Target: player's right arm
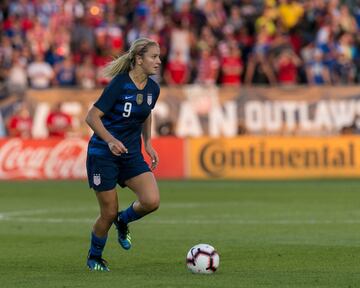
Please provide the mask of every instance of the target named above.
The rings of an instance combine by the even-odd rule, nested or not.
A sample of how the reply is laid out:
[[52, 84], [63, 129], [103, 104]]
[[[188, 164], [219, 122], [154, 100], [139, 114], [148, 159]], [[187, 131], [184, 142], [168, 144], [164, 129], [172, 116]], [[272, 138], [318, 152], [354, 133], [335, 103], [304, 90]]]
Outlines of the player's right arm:
[[103, 117], [104, 113], [99, 109], [97, 107], [93, 106], [89, 111], [86, 118], [86, 122], [95, 133], [98, 136], [102, 139], [107, 143], [110, 150], [114, 155], [118, 156], [128, 151], [121, 141], [117, 140], [104, 126], [101, 120], [101, 117]]

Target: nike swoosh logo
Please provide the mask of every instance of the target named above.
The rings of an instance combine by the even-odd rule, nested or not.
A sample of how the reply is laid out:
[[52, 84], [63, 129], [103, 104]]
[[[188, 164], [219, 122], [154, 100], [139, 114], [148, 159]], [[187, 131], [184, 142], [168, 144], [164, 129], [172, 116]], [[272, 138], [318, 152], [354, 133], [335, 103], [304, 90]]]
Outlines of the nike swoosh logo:
[[125, 100], [131, 99], [133, 96], [125, 96]]

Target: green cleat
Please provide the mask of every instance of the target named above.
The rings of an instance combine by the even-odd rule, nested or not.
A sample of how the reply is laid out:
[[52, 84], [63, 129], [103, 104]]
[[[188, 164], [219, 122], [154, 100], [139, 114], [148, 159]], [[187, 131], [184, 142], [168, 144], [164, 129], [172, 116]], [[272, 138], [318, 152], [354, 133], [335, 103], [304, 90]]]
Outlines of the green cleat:
[[123, 222], [119, 216], [117, 220], [114, 223], [116, 227], [118, 234], [118, 241], [122, 248], [126, 250], [129, 250], [131, 247], [132, 246], [131, 241], [131, 237], [129, 229], [127, 224]]
[[107, 266], [107, 261], [103, 259], [100, 257], [96, 257], [89, 255], [87, 261], [87, 265], [90, 271], [101, 271], [108, 272], [110, 271], [108, 267]]

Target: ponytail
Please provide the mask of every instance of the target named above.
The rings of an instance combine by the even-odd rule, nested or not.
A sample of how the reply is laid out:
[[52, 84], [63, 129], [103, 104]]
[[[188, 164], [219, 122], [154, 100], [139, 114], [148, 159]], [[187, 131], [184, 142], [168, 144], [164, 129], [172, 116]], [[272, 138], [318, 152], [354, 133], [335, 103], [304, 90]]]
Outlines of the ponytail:
[[139, 38], [133, 42], [128, 52], [121, 56], [120, 56], [107, 64], [104, 69], [104, 75], [111, 78], [115, 77], [117, 74], [129, 72], [131, 70], [135, 67], [135, 58], [137, 55], [142, 57], [147, 51], [149, 47], [154, 45], [158, 46], [158, 43], [152, 40], [145, 38]]
[[133, 59], [131, 59], [131, 57], [130, 52], [127, 52], [127, 53], [114, 59], [114, 60], [108, 63], [104, 69], [104, 75], [107, 77], [113, 78], [115, 76], [120, 73], [128, 72], [132, 69], [133, 63]]

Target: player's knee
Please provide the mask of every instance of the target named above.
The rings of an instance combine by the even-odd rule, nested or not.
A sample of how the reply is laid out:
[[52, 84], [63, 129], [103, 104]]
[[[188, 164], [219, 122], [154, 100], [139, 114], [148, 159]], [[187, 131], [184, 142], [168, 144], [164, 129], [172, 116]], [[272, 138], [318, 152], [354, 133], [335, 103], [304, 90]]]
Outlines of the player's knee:
[[118, 211], [116, 211], [118, 210], [114, 208], [111, 208], [103, 210], [101, 214], [102, 218], [104, 218], [107, 222], [111, 223], [112, 222], [116, 219]]
[[144, 210], [149, 213], [154, 211], [158, 209], [160, 205], [160, 200], [157, 198], [152, 198], [147, 200], [142, 203], [141, 203]]

